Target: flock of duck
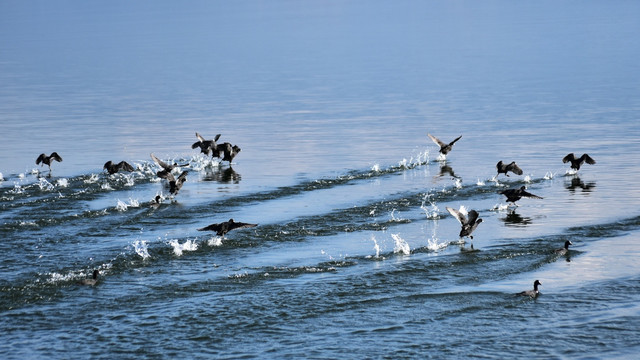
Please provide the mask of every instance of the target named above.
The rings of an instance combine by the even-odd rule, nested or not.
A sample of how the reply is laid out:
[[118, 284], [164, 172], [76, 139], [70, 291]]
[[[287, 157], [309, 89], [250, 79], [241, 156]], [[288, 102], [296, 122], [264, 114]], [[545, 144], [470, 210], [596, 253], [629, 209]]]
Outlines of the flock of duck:
[[[468, 237], [473, 241], [473, 232], [483, 220], [475, 209], [467, 212], [446, 207], [447, 211], [456, 219], [460, 222], [461, 228], [459, 235], [461, 239]], [[539, 199], [543, 198], [526, 191], [526, 187], [522, 186], [518, 188], [504, 190], [499, 193], [505, 196], [507, 202], [517, 206], [516, 202], [524, 197]], [[562, 159], [563, 163], [571, 163], [571, 169], [578, 171], [585, 162], [591, 165], [596, 164], [595, 160], [586, 153], [579, 157], [575, 157], [574, 153], [570, 153]], [[509, 176], [509, 172], [518, 175], [523, 175], [523, 170], [513, 161], [507, 164], [500, 160], [496, 165], [497, 173], [496, 177], [502, 174]], [[452, 141], [447, 144], [429, 133], [428, 136], [433, 142], [439, 146], [439, 152], [444, 157], [452, 150], [453, 146], [462, 136], [457, 137]], [[537, 298], [539, 294], [538, 286], [543, 284], [539, 280], [535, 280], [532, 290], [523, 291], [515, 295]], [[566, 240], [563, 248], [555, 249], [554, 253], [560, 256], [568, 255], [569, 247], [573, 242]]]
[[[230, 163], [241, 150], [239, 146], [226, 142], [221, 144], [217, 143], [221, 135], [217, 134], [214, 139], [208, 140], [196, 132], [197, 141], [191, 145], [192, 149], [198, 148], [202, 154], [226, 161]], [[169, 164], [161, 160], [151, 153], [151, 157], [156, 164], [163, 168], [155, 174], [160, 178], [168, 181], [169, 191], [172, 196], [176, 196], [186, 180], [188, 171], [182, 171], [177, 178], [172, 174], [175, 169], [189, 165], [187, 164], [180, 165], [176, 163]], [[460, 222], [461, 228], [459, 235], [461, 239], [467, 237], [473, 240], [472, 234], [483, 220], [476, 210], [465, 211], [446, 207], [447, 211]], [[216, 232], [217, 236], [224, 236], [230, 230], [254, 227], [258, 225], [230, 220], [225, 222], [212, 224], [196, 230]], [[518, 188], [503, 190], [500, 194], [504, 195], [512, 205], [519, 206], [515, 203], [523, 197], [541, 199], [542, 197], [527, 192], [525, 185]], [[587, 153], [577, 157], [571, 152], [562, 159], [563, 163], [571, 163], [571, 169], [578, 171], [585, 162], [592, 165], [596, 163]], [[502, 174], [508, 177], [510, 172], [517, 175], [523, 175], [523, 170], [513, 161], [507, 164], [500, 160], [496, 165], [497, 173], [496, 177]], [[111, 175], [123, 171], [131, 172], [136, 169], [124, 160], [118, 163], [107, 161], [102, 168]], [[451, 151], [455, 143], [462, 138], [462, 135], [447, 144], [431, 134], [427, 134], [432, 141], [439, 146], [439, 152], [444, 158]], [[61, 162], [62, 158], [56, 151], [48, 155], [41, 153], [36, 160], [36, 165], [48, 165], [50, 174], [53, 161]], [[535, 279], [532, 290], [523, 291], [515, 295], [526, 296], [534, 298], [540, 294], [538, 288], [542, 283]], [[94, 270], [91, 278], [81, 280], [78, 284], [94, 286], [97, 282], [99, 270]], [[560, 256], [567, 255], [572, 242], [567, 240], [562, 248], [557, 249], [553, 252]], [[152, 202], [158, 204], [163, 200], [158, 194]]]

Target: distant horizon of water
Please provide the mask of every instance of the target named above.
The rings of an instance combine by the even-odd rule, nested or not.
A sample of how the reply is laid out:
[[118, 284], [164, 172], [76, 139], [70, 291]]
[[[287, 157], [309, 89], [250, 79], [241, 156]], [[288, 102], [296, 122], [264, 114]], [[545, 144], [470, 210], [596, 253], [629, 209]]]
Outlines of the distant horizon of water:
[[[165, 1], [89, 3], [82, 2], [4, 1], [0, 5], [0, 231], [6, 249], [0, 257], [1, 358], [337, 358], [447, 358], [536, 356], [542, 358], [631, 358], [639, 351], [640, 289], [640, 189], [637, 163], [640, 158], [640, 80], [639, 3], [586, 1], [518, 3], [504, 1], [404, 2], [223, 2], [197, 1], [180, 5]], [[242, 148], [231, 164], [204, 155], [192, 147], [196, 132]], [[149, 154], [188, 170], [186, 184], [173, 197]], [[459, 240], [460, 225], [445, 208], [477, 210], [483, 220], [470, 239]], [[223, 237], [197, 229], [230, 219], [259, 225], [230, 232]], [[509, 207], [500, 191], [522, 186], [544, 199], [524, 198]], [[573, 172], [561, 159], [569, 153], [591, 155], [597, 162]], [[109, 176], [101, 169], [107, 160], [130, 162], [137, 171]], [[57, 151], [64, 160], [48, 169], [34, 164], [39, 154]], [[495, 175], [497, 161], [516, 161], [525, 174]], [[463, 135], [444, 159], [427, 133], [447, 142]], [[513, 295], [531, 288], [537, 278], [543, 283], [537, 300]], [[94, 288], [76, 284], [99, 269], [99, 282]], [[573, 242], [568, 256], [553, 255], [568, 240]], [[160, 194], [162, 204], [150, 202]]]

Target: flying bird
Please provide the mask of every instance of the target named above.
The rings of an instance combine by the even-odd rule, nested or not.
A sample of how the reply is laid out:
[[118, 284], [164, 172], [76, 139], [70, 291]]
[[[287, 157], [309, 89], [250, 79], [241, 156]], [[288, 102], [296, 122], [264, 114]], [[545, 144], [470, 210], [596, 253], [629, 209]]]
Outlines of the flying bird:
[[448, 207], [446, 207], [449, 213], [455, 217], [459, 221], [461, 225], [461, 229], [459, 235], [460, 238], [469, 237], [472, 241], [473, 239], [472, 233], [483, 220], [477, 216], [479, 216], [478, 211], [472, 210], [468, 212], [468, 217], [461, 211]]
[[596, 161], [587, 154], [586, 153], [581, 156], [582, 157], [576, 158], [574, 154], [575, 153], [571, 153], [567, 155], [562, 159], [563, 163], [571, 162], [571, 168], [576, 170], [577, 172], [585, 161], [588, 164], [592, 165], [596, 164]]
[[111, 161], [107, 161], [104, 165], [103, 169], [108, 171], [107, 172], [110, 174], [114, 174], [120, 171], [120, 170], [124, 171], [131, 172], [135, 170], [132, 165], [131, 165], [125, 161], [122, 161], [117, 164], [115, 164]]
[[45, 153], [40, 154], [36, 160], [36, 165], [41, 164], [41, 166], [46, 165], [49, 167], [49, 171], [51, 172], [51, 162], [54, 160], [61, 162], [64, 160], [56, 153], [58, 152], [53, 152], [48, 157]]
[[218, 148], [216, 143], [219, 138], [220, 138], [221, 134], [217, 134], [213, 140], [207, 140], [198, 133], [196, 131], [196, 137], [200, 140], [192, 144], [192, 149], [200, 148], [201, 152], [207, 155], [208, 155], [213, 152], [215, 153], [214, 149]]
[[170, 193], [174, 196], [176, 196], [181, 188], [183, 184], [186, 180], [186, 177], [188, 173], [188, 171], [184, 171], [178, 176], [177, 180], [173, 175], [173, 174], [169, 172], [166, 178], [169, 182], [170, 189]]
[[198, 229], [198, 231], [215, 231], [218, 236], [223, 236], [231, 230], [245, 228], [255, 227], [259, 224], [252, 224], [248, 223], [236, 222], [232, 219], [228, 220], [230, 221], [215, 224], [211, 224], [206, 227]]
[[500, 193], [501, 194], [505, 195], [507, 198], [507, 202], [511, 202], [515, 204], [515, 202], [519, 200], [523, 197], [542, 199], [542, 197], [533, 194], [526, 191], [526, 187], [522, 186], [521, 188], [517, 189], [511, 189], [505, 190]]
[[168, 176], [174, 169], [178, 167], [186, 166], [189, 164], [178, 165], [178, 164], [174, 162], [173, 164], [168, 164], [159, 159], [152, 153], [151, 152], [151, 157], [159, 166], [163, 168], [164, 169], [158, 172], [157, 171], [157, 176], [161, 178], [169, 180]]
[[532, 298], [536, 298], [539, 294], [538, 286], [543, 284], [538, 280], [535, 280], [534, 282], [534, 286], [533, 290], [529, 290], [520, 292], [521, 293], [516, 293], [516, 295], [521, 296], [527, 296]]
[[567, 240], [566, 242], [565, 240], [564, 246], [563, 248], [559, 248], [554, 250], [554, 253], [558, 255], [562, 256], [567, 254], [569, 250], [569, 246], [574, 244], [571, 241]]
[[434, 136], [430, 134], [427, 134], [430, 139], [436, 144], [440, 147], [439, 152], [444, 155], [448, 154], [452, 149], [452, 146], [463, 136], [460, 136], [455, 139], [451, 142], [447, 144], [443, 142]]
[[99, 270], [95, 269], [93, 272], [92, 278], [82, 279], [78, 282], [78, 284], [83, 285], [92, 286], [96, 285], [98, 280]]
[[514, 161], [508, 164], [505, 164], [501, 161], [499, 161], [496, 166], [498, 175], [502, 173], [504, 173], [508, 178], [508, 172], [510, 171], [517, 175], [522, 175], [523, 173], [522, 169], [517, 165]]

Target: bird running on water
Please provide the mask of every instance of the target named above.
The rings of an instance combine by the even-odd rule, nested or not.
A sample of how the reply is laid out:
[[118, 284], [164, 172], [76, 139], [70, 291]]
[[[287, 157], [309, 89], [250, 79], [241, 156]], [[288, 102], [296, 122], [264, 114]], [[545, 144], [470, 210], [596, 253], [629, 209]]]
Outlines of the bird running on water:
[[517, 165], [514, 161], [508, 164], [504, 164], [502, 161], [499, 161], [496, 166], [497, 170], [497, 176], [502, 173], [506, 175], [508, 178], [508, 172], [510, 171], [517, 175], [522, 175], [523, 173], [522, 169]]
[[110, 174], [114, 174], [121, 170], [124, 171], [131, 172], [135, 170], [132, 165], [131, 165], [125, 161], [122, 161], [116, 164], [115, 164], [111, 161], [107, 161], [104, 165], [103, 169], [108, 171], [107, 172]]
[[192, 149], [200, 148], [201, 153], [208, 155], [213, 152], [214, 157], [215, 155], [217, 147], [216, 141], [220, 138], [221, 134], [217, 134], [213, 140], [207, 140], [203, 137], [196, 131], [196, 136], [198, 139], [198, 141], [192, 144]]
[[479, 216], [478, 212], [475, 210], [471, 210], [467, 213], [468, 217], [464, 214], [464, 211], [460, 211], [446, 206], [447, 211], [452, 215], [459, 221], [461, 225], [461, 229], [459, 235], [460, 238], [469, 237], [472, 241], [473, 239], [472, 233], [483, 220]]
[[430, 134], [427, 134], [430, 139], [436, 144], [440, 147], [439, 151], [442, 155], [446, 155], [451, 151], [453, 146], [462, 136], [462, 135], [458, 137], [448, 144], [441, 141], [441, 140]]
[[576, 170], [577, 172], [585, 161], [588, 164], [592, 165], [596, 164], [596, 161], [587, 154], [585, 152], [581, 157], [577, 158], [575, 157], [574, 153], [571, 153], [567, 155], [562, 159], [563, 163], [571, 162], [571, 168]]
[[231, 230], [245, 228], [255, 227], [259, 224], [252, 224], [248, 223], [236, 222], [232, 219], [228, 220], [230, 221], [220, 223], [212, 224], [202, 228], [196, 230], [201, 231], [215, 231], [218, 236], [223, 236]]
[[57, 153], [58, 152], [53, 152], [48, 156], [43, 153], [39, 155], [37, 159], [36, 160], [36, 165], [41, 164], [41, 166], [46, 165], [49, 167], [49, 173], [51, 173], [51, 164], [53, 160], [60, 162], [64, 161], [63, 160]]
[[176, 196], [186, 180], [186, 177], [188, 173], [188, 171], [184, 171], [178, 176], [177, 180], [172, 173], [168, 173], [166, 178], [169, 182], [170, 190], [170, 194], [174, 196]]
[[544, 199], [541, 197], [533, 194], [526, 191], [526, 187], [524, 186], [519, 187], [521, 188], [515, 189], [511, 189], [505, 190], [499, 193], [505, 195], [507, 198], [507, 202], [510, 202], [516, 205], [515, 202], [519, 200], [523, 197], [533, 198], [540, 199]]
[[161, 178], [169, 180], [168, 176], [175, 168], [187, 166], [188, 164], [179, 165], [175, 162], [172, 164], [168, 164], [163, 161], [159, 159], [152, 153], [150, 155], [153, 160], [161, 167], [164, 169], [162, 170], [157, 172], [157, 176]]

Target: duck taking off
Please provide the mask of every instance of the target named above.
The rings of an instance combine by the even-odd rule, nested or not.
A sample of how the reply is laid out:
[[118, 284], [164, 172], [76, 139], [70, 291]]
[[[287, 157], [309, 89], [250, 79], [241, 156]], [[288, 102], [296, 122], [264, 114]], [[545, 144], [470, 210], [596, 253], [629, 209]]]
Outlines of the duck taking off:
[[64, 161], [63, 160], [57, 153], [58, 152], [52, 152], [48, 157], [45, 153], [40, 154], [36, 160], [36, 165], [41, 164], [41, 166], [46, 165], [49, 167], [49, 172], [51, 172], [51, 164], [53, 160], [60, 162]]
[[157, 171], [157, 176], [161, 178], [169, 180], [168, 176], [175, 168], [180, 167], [187, 166], [188, 164], [179, 165], [175, 162], [171, 165], [166, 163], [159, 159], [152, 153], [150, 155], [153, 160], [161, 167], [164, 169], [158, 172]]
[[523, 173], [522, 169], [517, 165], [514, 161], [508, 164], [505, 164], [501, 161], [499, 161], [496, 166], [498, 175], [502, 173], [505, 174], [508, 178], [508, 172], [510, 171], [517, 175], [522, 175]]
[[446, 155], [452, 150], [452, 146], [463, 136], [458, 137], [448, 144], [443, 142], [434, 136], [430, 134], [427, 134], [430, 139], [436, 144], [440, 147], [439, 151], [442, 155]]
[[532, 298], [536, 298], [539, 294], [538, 286], [543, 284], [538, 280], [535, 280], [534, 282], [534, 286], [533, 290], [529, 290], [520, 292], [521, 293], [516, 293], [516, 295], [521, 296], [527, 296]]
[[231, 230], [245, 228], [255, 227], [259, 224], [252, 224], [248, 223], [236, 222], [232, 219], [228, 220], [230, 221], [220, 223], [212, 224], [206, 227], [198, 229], [198, 231], [215, 231], [218, 236], [223, 236]]
[[479, 216], [478, 212], [474, 210], [468, 211], [468, 217], [461, 211], [448, 207], [446, 207], [447, 211], [452, 215], [459, 221], [461, 225], [461, 229], [459, 235], [460, 238], [469, 237], [472, 241], [473, 239], [472, 233], [483, 220]]
[[571, 153], [567, 155], [562, 159], [563, 163], [571, 162], [571, 168], [576, 170], [577, 172], [585, 161], [588, 164], [592, 165], [596, 164], [596, 161], [587, 154], [585, 152], [581, 157], [577, 158], [575, 157], [574, 153]]
[[216, 141], [220, 138], [221, 134], [217, 134], [213, 140], [207, 140], [198, 133], [196, 131], [196, 137], [200, 140], [192, 144], [192, 149], [200, 148], [201, 152], [201, 153], [208, 155], [213, 152], [214, 154], [217, 147]]
[[117, 164], [115, 164], [111, 161], [107, 161], [104, 165], [103, 169], [108, 171], [107, 172], [110, 174], [114, 174], [120, 171], [120, 170], [124, 171], [131, 172], [135, 170], [132, 165], [131, 165], [125, 161], [122, 161]]
[[533, 194], [526, 191], [526, 187], [524, 186], [519, 187], [521, 188], [515, 189], [511, 189], [505, 190], [500, 193], [501, 194], [505, 195], [507, 198], [507, 202], [511, 202], [514, 204], [523, 197], [533, 198], [540, 199], [544, 199], [541, 197]]
[[177, 180], [170, 171], [169, 173], [168, 173], [166, 178], [169, 182], [170, 190], [170, 194], [174, 196], [176, 196], [186, 180], [186, 177], [188, 173], [188, 171], [184, 171], [178, 176]]
[[218, 148], [218, 154], [222, 153], [223, 154], [222, 161], [228, 161], [230, 165], [230, 163], [241, 150], [241, 148], [236, 145], [231, 145], [230, 143], [226, 142], [216, 148]]

